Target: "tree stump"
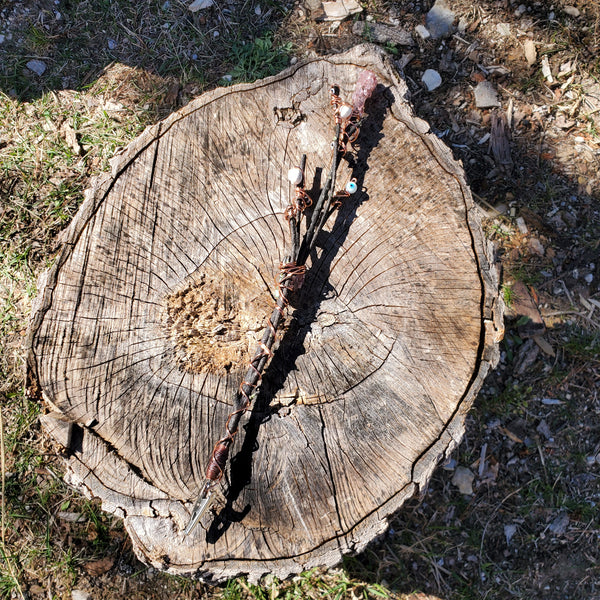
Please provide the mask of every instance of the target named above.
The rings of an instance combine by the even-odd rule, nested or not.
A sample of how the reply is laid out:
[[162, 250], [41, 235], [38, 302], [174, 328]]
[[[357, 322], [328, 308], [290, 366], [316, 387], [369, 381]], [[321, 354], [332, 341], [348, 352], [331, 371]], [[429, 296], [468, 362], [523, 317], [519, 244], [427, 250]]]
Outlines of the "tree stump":
[[[69, 230], [53, 267], [42, 278], [29, 334], [28, 388], [48, 406], [42, 425], [65, 448], [68, 481], [88, 496], [100, 498], [104, 509], [122, 517], [139, 558], [153, 566], [217, 582], [246, 572], [253, 581], [268, 571], [282, 578], [310, 567], [336, 565], [344, 553], [357, 552], [386, 529], [389, 516], [427, 482], [435, 466], [461, 441], [465, 416], [496, 357], [503, 326], [497, 276], [461, 167], [424, 122], [414, 117], [406, 100], [407, 89], [382, 51], [366, 44], [338, 56], [309, 60], [267, 80], [211, 91], [142, 134], [112, 162], [112, 173], [96, 178]], [[273, 305], [274, 279], [289, 242], [283, 212], [293, 191], [286, 179], [287, 170], [308, 154], [308, 181], [317, 189], [329, 156], [333, 131], [328, 104], [330, 85], [339, 84], [342, 98], [350, 98], [359, 73], [368, 67], [381, 83], [361, 133], [362, 170], [359, 179], [361, 191], [345, 204], [322, 234], [319, 251], [310, 258], [305, 283], [291, 307], [274, 356], [265, 373], [259, 395], [232, 450], [232, 461], [215, 507], [186, 538], [182, 533], [202, 483], [209, 452], [219, 437], [248, 360]]]

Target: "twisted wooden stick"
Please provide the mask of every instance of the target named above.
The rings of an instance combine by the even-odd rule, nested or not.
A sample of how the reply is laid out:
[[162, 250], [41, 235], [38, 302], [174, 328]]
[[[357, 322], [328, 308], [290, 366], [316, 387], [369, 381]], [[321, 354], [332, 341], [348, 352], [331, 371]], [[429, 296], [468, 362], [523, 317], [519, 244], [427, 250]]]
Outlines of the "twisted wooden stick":
[[245, 376], [233, 401], [233, 408], [226, 421], [225, 434], [214, 446], [205, 474], [205, 480], [198, 499], [194, 506], [190, 520], [184, 532], [187, 536], [210, 507], [214, 498], [213, 491], [223, 478], [231, 447], [237, 434], [241, 418], [249, 408], [256, 395], [265, 366], [273, 354], [272, 349], [278, 329], [285, 317], [285, 310], [289, 303], [288, 295], [301, 287], [306, 270], [306, 261], [315, 247], [317, 238], [332, 212], [341, 205], [343, 199], [356, 191], [356, 183], [352, 179], [344, 190], [334, 193], [338, 166], [347, 149], [358, 137], [364, 101], [377, 85], [371, 73], [373, 84], [364, 99], [359, 98], [357, 107], [341, 102], [338, 86], [333, 86], [330, 91], [336, 126], [331, 167], [329, 175], [315, 206], [302, 241], [300, 241], [300, 226], [305, 209], [312, 205], [312, 200], [304, 190], [304, 176], [306, 156], [302, 158], [301, 166], [289, 170], [288, 178], [295, 187], [296, 195], [284, 213], [289, 225], [291, 237], [291, 246], [288, 260], [279, 267], [278, 298]]

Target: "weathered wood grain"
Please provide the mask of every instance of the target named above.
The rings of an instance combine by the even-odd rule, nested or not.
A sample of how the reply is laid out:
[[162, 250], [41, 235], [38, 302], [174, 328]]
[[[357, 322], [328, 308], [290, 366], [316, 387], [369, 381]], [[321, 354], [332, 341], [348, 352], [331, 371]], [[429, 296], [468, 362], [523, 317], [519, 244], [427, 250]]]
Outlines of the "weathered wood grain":
[[[463, 433], [464, 417], [496, 357], [503, 324], [497, 277], [461, 167], [425, 123], [414, 117], [405, 98], [408, 90], [379, 49], [362, 45], [343, 55], [309, 61], [265, 81], [211, 91], [140, 136], [112, 162], [112, 172], [95, 180], [67, 233], [56, 263], [42, 278], [30, 329], [28, 371], [31, 392], [43, 395], [49, 410], [42, 420], [50, 434], [69, 449], [68, 479], [86, 494], [102, 498], [104, 508], [123, 517], [139, 557], [156, 566], [217, 581], [245, 572], [253, 579], [269, 571], [283, 577], [309, 567], [336, 564], [344, 552], [359, 551], [386, 528], [387, 518], [428, 479], [436, 464], [456, 446]], [[309, 184], [327, 163], [332, 133], [328, 103], [329, 85], [338, 83], [342, 97], [350, 98], [358, 74], [366, 67], [375, 72], [382, 86], [361, 134], [360, 192], [340, 210], [320, 241], [320, 251], [310, 259], [306, 283], [296, 299], [254, 409], [236, 443], [230, 473], [215, 512], [185, 539], [181, 534], [202, 481], [207, 456], [223, 430], [232, 397], [272, 305], [273, 281], [289, 241], [283, 213], [293, 191], [286, 180], [287, 169], [307, 153]]]

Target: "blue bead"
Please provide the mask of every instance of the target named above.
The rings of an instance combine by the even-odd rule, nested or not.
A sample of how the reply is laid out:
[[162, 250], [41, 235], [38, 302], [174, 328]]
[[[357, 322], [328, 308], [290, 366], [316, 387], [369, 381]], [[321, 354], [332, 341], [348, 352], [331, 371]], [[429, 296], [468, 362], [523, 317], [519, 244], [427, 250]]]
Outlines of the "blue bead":
[[358, 188], [356, 182], [352, 181], [349, 181], [346, 185], [345, 189], [349, 194], [353, 194], [356, 192]]

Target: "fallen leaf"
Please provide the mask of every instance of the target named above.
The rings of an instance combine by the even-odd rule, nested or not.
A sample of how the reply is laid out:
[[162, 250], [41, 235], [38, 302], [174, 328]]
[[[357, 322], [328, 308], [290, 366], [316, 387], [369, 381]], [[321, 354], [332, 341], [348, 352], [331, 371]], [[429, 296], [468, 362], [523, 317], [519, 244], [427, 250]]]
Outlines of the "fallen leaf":
[[544, 337], [540, 336], [533, 336], [533, 339], [538, 346], [543, 352], [549, 356], [553, 357], [555, 356], [555, 352], [550, 344]]
[[105, 558], [90, 562], [86, 563], [83, 567], [86, 572], [91, 576], [96, 577], [102, 575], [110, 570], [114, 564], [114, 558], [110, 557], [105, 557]]

